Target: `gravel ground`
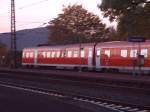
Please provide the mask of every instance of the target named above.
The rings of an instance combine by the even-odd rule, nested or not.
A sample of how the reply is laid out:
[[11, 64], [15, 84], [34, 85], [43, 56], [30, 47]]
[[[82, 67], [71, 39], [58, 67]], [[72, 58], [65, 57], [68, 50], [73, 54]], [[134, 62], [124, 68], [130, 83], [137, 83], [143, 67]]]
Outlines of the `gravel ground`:
[[[76, 83], [70, 84], [64, 84], [52, 81], [50, 81], [46, 83], [40, 82], [40, 83], [29, 81], [10, 79], [7, 79], [8, 82], [14, 82], [18, 84], [28, 85], [33, 86], [44, 88], [56, 90], [72, 93], [76, 93], [80, 94], [89, 95], [95, 97], [110, 99], [114, 100], [123, 101], [129, 103], [129, 102], [133, 104], [145, 105], [149, 106], [150, 102], [150, 97], [149, 93], [144, 93], [140, 91], [138, 92], [136, 92], [128, 90], [120, 90], [108, 87], [98, 86], [100, 87], [95, 87], [91, 85], [89, 88], [89, 86], [81, 85], [80, 86]], [[1, 78], [0, 80], [5, 80], [6, 82], [6, 79]]]

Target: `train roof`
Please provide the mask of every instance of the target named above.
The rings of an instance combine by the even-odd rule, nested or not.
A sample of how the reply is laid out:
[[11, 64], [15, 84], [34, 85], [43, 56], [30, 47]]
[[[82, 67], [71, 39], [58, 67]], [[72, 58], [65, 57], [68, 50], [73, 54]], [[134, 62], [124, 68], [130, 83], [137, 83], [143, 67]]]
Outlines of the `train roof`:
[[150, 46], [150, 40], [146, 40], [145, 42], [135, 42], [121, 41], [116, 41], [106, 42], [102, 42], [97, 44], [97, 47], [102, 47], [100, 48], [107, 47], [107, 48], [110, 47], [108, 48], [115, 47], [127, 47], [128, 46], [129, 47], [138, 46], [139, 44], [143, 46]]
[[24, 48], [23, 50], [27, 50], [40, 49], [49, 49], [54, 48], [52, 49], [56, 48], [54, 49], [66, 48], [68, 49], [71, 48], [79, 47], [77, 48], [81, 47], [81, 48], [86, 46], [87, 48], [87, 46], [92, 47], [90, 46], [94, 47], [95, 43], [82, 43], [80, 44], [75, 44], [61, 45], [54, 45], [44, 46], [40, 46], [28, 48]]
[[150, 40], [146, 40], [145, 42], [139, 42], [141, 43], [135, 42], [122, 41], [118, 41], [104, 42], [100, 42], [96, 44], [97, 43], [87, 43], [75, 44], [61, 45], [56, 45], [44, 46], [40, 46], [28, 48], [24, 48], [23, 50], [27, 50], [42, 49], [52, 49], [50, 48], [56, 49], [65, 48], [69, 49], [70, 48], [74, 48], [76, 47], [81, 48], [86, 46], [87, 48], [87, 46], [92, 47], [94, 47], [95, 44], [97, 48], [98, 47], [105, 48], [103, 47], [107, 48], [105, 47], [109, 48], [116, 47], [127, 47], [127, 46], [129, 47], [138, 46], [139, 44], [143, 46], [150, 46]]

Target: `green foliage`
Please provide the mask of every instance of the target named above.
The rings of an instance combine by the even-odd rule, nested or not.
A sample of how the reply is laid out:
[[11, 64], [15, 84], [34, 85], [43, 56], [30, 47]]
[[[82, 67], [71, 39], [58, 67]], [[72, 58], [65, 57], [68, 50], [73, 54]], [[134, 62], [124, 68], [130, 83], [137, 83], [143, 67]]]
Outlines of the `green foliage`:
[[100, 18], [92, 13], [90, 13], [85, 9], [81, 6], [83, 5], [78, 5], [74, 4], [76, 5], [69, 5], [68, 7], [64, 7], [63, 9], [63, 13], [58, 15], [58, 17], [53, 20], [49, 22], [49, 26], [47, 27], [51, 30], [50, 31], [49, 37], [50, 43], [62, 43], [64, 44], [69, 43], [86, 42], [98, 41], [102, 41], [102, 36], [103, 38], [105, 30], [105, 25], [101, 22]]
[[104, 17], [109, 17], [110, 21], [116, 20], [118, 21], [118, 25], [117, 30], [118, 37], [120, 37], [120, 40], [126, 40], [128, 36], [142, 36], [148, 38], [150, 38], [150, 32], [149, 34], [150, 26], [150, 2], [146, 0], [103, 0], [101, 5], [97, 6], [104, 12]]

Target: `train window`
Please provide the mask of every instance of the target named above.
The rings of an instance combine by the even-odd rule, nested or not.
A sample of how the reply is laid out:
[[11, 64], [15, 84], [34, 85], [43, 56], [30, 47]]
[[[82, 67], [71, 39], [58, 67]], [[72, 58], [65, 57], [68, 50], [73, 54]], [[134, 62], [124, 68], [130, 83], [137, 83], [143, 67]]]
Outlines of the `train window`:
[[55, 56], [55, 52], [53, 50], [52, 53], [51, 57], [54, 58]]
[[121, 57], [125, 57], [123, 58], [127, 57], [127, 50], [121, 50]]
[[78, 51], [74, 51], [73, 56], [74, 57], [78, 57]]
[[47, 52], [47, 58], [50, 58], [51, 52]]
[[42, 52], [43, 58], [46, 58], [46, 52]]
[[97, 49], [97, 51], [96, 55], [99, 56], [100, 56], [100, 49]]
[[88, 55], [88, 57], [92, 57], [92, 49], [91, 49], [87, 52], [89, 52]]
[[33, 58], [33, 52], [30, 52], [29, 56], [30, 54], [30, 56], [28, 57]]
[[26, 58], [29, 58], [29, 52], [26, 53]]
[[130, 57], [137, 57], [137, 50], [135, 49], [131, 49], [130, 53]]
[[60, 51], [57, 51], [56, 57], [59, 57], [60, 55]]
[[141, 53], [139, 53], [145, 57], [149, 56], [148, 55], [148, 53], [147, 49], [141, 49]]
[[84, 49], [81, 49], [81, 55], [80, 53], [82, 59], [84, 56]]
[[62, 51], [61, 53], [61, 57], [65, 57], [65, 51]]
[[110, 50], [105, 50], [104, 54], [108, 57], [110, 57]]
[[68, 57], [72, 57], [72, 51], [68, 51]]
[[25, 52], [23, 52], [22, 57], [25, 58]]

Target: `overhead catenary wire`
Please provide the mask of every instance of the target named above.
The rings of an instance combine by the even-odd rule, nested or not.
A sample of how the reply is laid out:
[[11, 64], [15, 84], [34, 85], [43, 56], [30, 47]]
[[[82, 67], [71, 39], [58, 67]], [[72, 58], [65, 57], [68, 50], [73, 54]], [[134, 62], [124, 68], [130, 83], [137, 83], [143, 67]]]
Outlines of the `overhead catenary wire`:
[[27, 24], [32, 23], [43, 23], [43, 21], [45, 22], [46, 21], [50, 21], [50, 19], [43, 19], [45, 20], [39, 21], [20, 21], [20, 20], [15, 22], [20, 23], [29, 23]]
[[[48, 24], [47, 23], [43, 23], [38, 26], [36, 27], [32, 27], [35, 28], [39, 28], [44, 26]], [[25, 26], [29, 26], [31, 24], [26, 24], [22, 25], [16, 25], [19, 27]], [[27, 29], [33, 29], [31, 28], [24, 28]], [[35, 24], [37, 23], [32, 23]]]
[[35, 31], [34, 30], [34, 29], [44, 27], [44, 26], [47, 27], [45, 25], [49, 24], [47, 23], [41, 23], [43, 24], [36, 26], [38, 27], [30, 28], [31, 29], [27, 28], [23, 30], [29, 30], [25, 33], [27, 34]]
[[[33, 32], [35, 32], [34, 29], [43, 27], [47, 27], [45, 25], [49, 24], [47, 23], [42, 23], [42, 24], [37, 26], [37, 27], [32, 28], [28, 29], [30, 28], [22, 29], [25, 30], [29, 30], [25, 33], [27, 34]], [[9, 33], [5, 33], [0, 35], [4, 35], [2, 37], [4, 37], [4, 38], [8, 36], [4, 36], [6, 35]], [[17, 30], [19, 31], [16, 32], [20, 31], [22, 30]], [[25, 35], [25, 34], [24, 33], [24, 35]]]
[[25, 6], [24, 6], [17, 9], [22, 9], [33, 6], [39, 4], [40, 4], [44, 2], [49, 1], [47, 0], [41, 0], [43, 1], [39, 1]]
[[[40, 0], [42, 1], [38, 1], [24, 6], [18, 8], [15, 10], [21, 10], [25, 8], [31, 7], [35, 5], [41, 4], [41, 3], [49, 1], [50, 0]], [[0, 12], [0, 16], [3, 16], [5, 14], [10, 14], [10, 12], [2, 12], [1, 14]]]
[[[15, 22], [20, 23], [22, 24], [18, 24], [17, 27], [18, 28], [19, 27], [28, 26], [32, 24], [32, 25], [37, 24], [41, 24], [37, 27], [33, 27], [33, 28], [37, 28], [41, 26], [41, 27], [47, 24], [49, 24], [47, 23], [51, 20], [48, 19], [46, 19], [42, 21], [26, 21], [28, 22], [22, 21], [17, 21]], [[45, 22], [46, 21], [48, 22]], [[26, 29], [26, 28], [25, 27], [25, 29]], [[30, 27], [30, 29], [31, 29], [31, 28]]]
[[[20, 10], [30, 7], [40, 4], [44, 2], [50, 1], [48, 0], [42, 0], [40, 1], [39, 1], [26, 5], [16, 9], [17, 11]], [[12, 13], [9, 12], [2, 12], [4, 13], [0, 13], [0, 17], [5, 17], [9, 15], [10, 14]], [[27, 23], [31, 23], [29, 24], [36, 23], [42, 23], [44, 21], [39, 22], [41, 21], [35, 22], [37, 21], [33, 22], [25, 22]], [[25, 25], [21, 25], [19, 26], [23, 26]], [[47, 21], [47, 20], [46, 19], [46, 21]], [[16, 22], [17, 22], [17, 21], [16, 20]], [[26, 25], [27, 25], [27, 24], [26, 23]], [[18, 25], [17, 24], [17, 26], [18, 26]]]

